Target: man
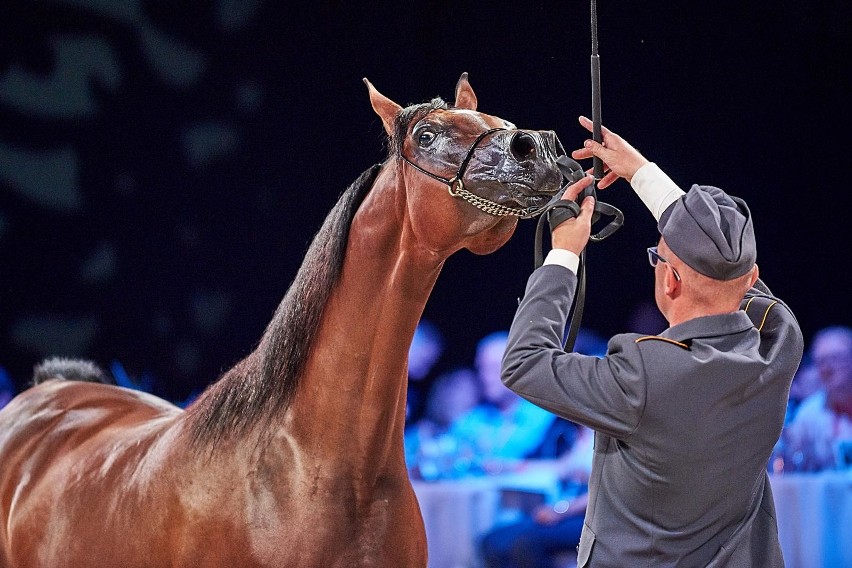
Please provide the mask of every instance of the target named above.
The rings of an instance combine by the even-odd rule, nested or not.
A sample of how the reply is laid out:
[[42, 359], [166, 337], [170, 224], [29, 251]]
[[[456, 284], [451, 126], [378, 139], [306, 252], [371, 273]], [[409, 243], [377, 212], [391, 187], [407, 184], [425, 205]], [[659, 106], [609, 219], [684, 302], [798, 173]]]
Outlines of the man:
[[0, 410], [13, 399], [16, 393], [16, 388], [11, 378], [2, 366], [0, 369]]
[[[563, 565], [566, 554], [575, 552], [581, 535], [588, 496], [588, 482], [592, 467], [594, 431], [585, 426], [580, 426], [560, 419], [548, 433], [548, 439], [538, 451], [541, 459], [535, 460], [536, 468], [551, 469], [560, 481], [561, 492], [560, 499], [554, 503], [542, 503], [513, 523], [500, 524], [484, 535], [480, 543], [480, 551], [484, 567], [489, 568], [550, 568]], [[606, 341], [595, 332], [580, 328], [574, 344], [575, 352], [602, 357], [606, 355]], [[568, 444], [563, 451], [560, 442]], [[549, 440], [552, 435], [562, 439]], [[500, 387], [507, 391], [501, 382]]]
[[[845, 326], [831, 326], [819, 330], [813, 339], [810, 350], [814, 368], [822, 382], [822, 387], [802, 401], [792, 421], [788, 426], [784, 436], [787, 442], [787, 456], [795, 461], [790, 467], [795, 470], [842, 469], [852, 467], [852, 328]], [[796, 463], [797, 456], [803, 463]]]
[[552, 414], [518, 396], [504, 386], [501, 380], [501, 363], [508, 338], [508, 332], [503, 330], [490, 333], [478, 341], [474, 361], [482, 395], [482, 402], [458, 419], [449, 430], [463, 445], [468, 445], [476, 449], [477, 458], [481, 460], [486, 470], [491, 473], [496, 473], [512, 467], [536, 450], [542, 443], [555, 418]]
[[587, 486], [593, 458], [593, 430], [583, 426], [578, 428], [575, 440], [570, 449], [549, 464], [567, 489], [561, 499], [554, 504], [543, 504], [535, 508], [529, 516], [525, 515], [515, 523], [498, 526], [483, 536], [481, 543], [481, 553], [484, 565], [488, 568], [551, 568], [555, 566], [558, 556], [575, 550], [581, 536], [588, 497]]
[[441, 357], [445, 348], [443, 335], [437, 326], [429, 320], [421, 319], [416, 328], [408, 354], [408, 380], [405, 423], [409, 426], [419, 421], [424, 415], [426, 403], [426, 394], [430, 386], [436, 365]]
[[[604, 359], [562, 352], [561, 340], [575, 291], [578, 256], [589, 239], [593, 199], [584, 200], [579, 217], [560, 224], [552, 233], [552, 249], [543, 265], [532, 274], [512, 325], [502, 373], [504, 383], [523, 397], [567, 419], [596, 430], [595, 451], [586, 516], [578, 552], [578, 566], [783, 567], [766, 464], [783, 426], [789, 387], [803, 351], [802, 335], [793, 314], [759, 281], [752, 220], [746, 203], [715, 188], [695, 185], [685, 194], [657, 167], [616, 134], [604, 128], [602, 145], [590, 140], [572, 155], [576, 160], [599, 156], [608, 170], [598, 186], [603, 189], [621, 177], [627, 180], [657, 220], [661, 236], [658, 245], [647, 250], [654, 269], [656, 304], [670, 325], [659, 336], [617, 335], [611, 339]], [[587, 178], [565, 192], [570, 200], [591, 181]], [[581, 116], [580, 123], [590, 131], [592, 122]]]

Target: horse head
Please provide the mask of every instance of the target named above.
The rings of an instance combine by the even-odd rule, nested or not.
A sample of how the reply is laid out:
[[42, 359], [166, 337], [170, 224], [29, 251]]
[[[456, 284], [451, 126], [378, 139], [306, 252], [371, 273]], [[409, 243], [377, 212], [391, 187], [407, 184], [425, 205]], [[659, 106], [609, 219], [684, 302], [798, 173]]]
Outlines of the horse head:
[[437, 98], [428, 103], [403, 108], [382, 94], [366, 79], [372, 107], [379, 116], [390, 139], [390, 158], [397, 162], [406, 190], [407, 211], [412, 228], [419, 242], [431, 249], [450, 254], [464, 247], [477, 254], [487, 254], [502, 246], [513, 233], [519, 218], [529, 216], [560, 190], [562, 178], [555, 160], [565, 153], [553, 132], [517, 129], [510, 121], [477, 111], [477, 98], [464, 72], [456, 85], [455, 102], [452, 106]]

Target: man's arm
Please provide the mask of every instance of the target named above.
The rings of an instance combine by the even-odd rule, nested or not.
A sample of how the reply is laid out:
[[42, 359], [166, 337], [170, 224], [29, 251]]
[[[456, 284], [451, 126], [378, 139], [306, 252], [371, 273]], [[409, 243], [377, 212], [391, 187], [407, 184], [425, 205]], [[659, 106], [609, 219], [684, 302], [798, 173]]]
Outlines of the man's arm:
[[530, 277], [525, 293], [511, 326], [506, 350], [503, 357], [501, 377], [506, 386], [531, 402], [562, 417], [620, 439], [627, 438], [637, 427], [643, 410], [646, 395], [639, 346], [632, 336], [617, 336], [610, 341], [608, 354], [605, 358], [565, 352], [561, 344], [577, 282], [576, 275], [561, 266], [548, 266], [539, 267]]
[[[618, 437], [626, 437], [636, 427], [644, 405], [644, 386], [636, 343], [623, 337], [611, 342], [610, 352], [604, 360], [562, 351], [562, 338], [576, 287], [576, 258], [587, 244], [591, 228], [592, 199], [586, 198], [578, 217], [564, 222], [552, 231], [552, 249], [544, 265], [531, 275], [524, 298], [515, 315], [503, 361], [502, 379], [509, 388], [536, 404], [566, 418]], [[604, 129], [604, 146], [588, 140], [584, 148], [573, 153], [575, 159], [601, 155], [609, 172], [600, 183], [604, 187], [619, 177], [637, 181], [637, 192], [652, 212], [661, 211], [684, 193], [655, 166], [617, 135]], [[566, 190], [566, 199], [573, 199], [592, 182], [588, 176]], [[581, 117], [581, 124], [591, 129], [591, 122]]]

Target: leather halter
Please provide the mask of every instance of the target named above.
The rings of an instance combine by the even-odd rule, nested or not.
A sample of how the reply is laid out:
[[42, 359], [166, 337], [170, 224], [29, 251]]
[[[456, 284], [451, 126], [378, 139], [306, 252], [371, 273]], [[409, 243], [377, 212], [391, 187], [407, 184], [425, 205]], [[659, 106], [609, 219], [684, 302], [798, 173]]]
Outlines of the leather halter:
[[500, 204], [471, 192], [464, 187], [463, 176], [469, 164], [475, 150], [485, 137], [495, 132], [509, 129], [503, 128], [493, 128], [480, 133], [471, 146], [454, 176], [450, 178], [443, 177], [426, 170], [409, 159], [400, 150], [399, 157], [408, 164], [418, 171], [430, 177], [447, 185], [449, 194], [454, 197], [459, 197], [483, 211], [495, 216], [515, 216], [522, 219], [534, 217], [540, 214], [550, 205], [561, 197], [564, 188], [547, 204], [537, 207], [516, 208]]

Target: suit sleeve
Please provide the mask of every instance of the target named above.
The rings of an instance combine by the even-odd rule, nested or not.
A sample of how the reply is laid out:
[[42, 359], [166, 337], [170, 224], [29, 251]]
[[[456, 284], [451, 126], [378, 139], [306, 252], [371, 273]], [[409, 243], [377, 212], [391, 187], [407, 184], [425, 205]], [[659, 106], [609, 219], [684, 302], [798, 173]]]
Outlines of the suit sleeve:
[[525, 399], [562, 417], [620, 439], [628, 437], [638, 426], [646, 399], [646, 389], [640, 348], [631, 334], [619, 335], [610, 340], [606, 357], [602, 358], [565, 352], [562, 347], [562, 340], [577, 282], [576, 276], [568, 269], [555, 265], [545, 265], [533, 272], [527, 284], [526, 293], [514, 317], [502, 366], [502, 378], [505, 385]]

